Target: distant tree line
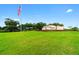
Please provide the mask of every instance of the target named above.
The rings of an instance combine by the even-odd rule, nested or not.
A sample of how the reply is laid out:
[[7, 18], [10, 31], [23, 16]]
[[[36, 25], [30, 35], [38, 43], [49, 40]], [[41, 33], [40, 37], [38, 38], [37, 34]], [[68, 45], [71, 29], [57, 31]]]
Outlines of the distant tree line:
[[[4, 27], [0, 27], [0, 32], [16, 32], [22, 30], [22, 31], [33, 30], [41, 31], [44, 25], [45, 27], [47, 24], [42, 22], [36, 23], [30, 23], [20, 24], [19, 21], [16, 21], [9, 18], [6, 18], [4, 24], [5, 22], [5, 26]], [[71, 27], [73, 28], [65, 29], [67, 31], [78, 31], [79, 29], [78, 27]], [[48, 25], [55, 25], [57, 28], [58, 24], [60, 26], [64, 26], [64, 24], [57, 23], [53, 23]]]
[[40, 31], [44, 25], [45, 27], [46, 25], [47, 24], [42, 22], [36, 23], [30, 23], [20, 24], [19, 21], [16, 21], [12, 19], [8, 18], [6, 18], [4, 24], [5, 22], [5, 26], [4, 27], [0, 27], [0, 32], [16, 32], [22, 30], [20, 31], [32, 30], [36, 30]]
[[79, 31], [79, 28], [77, 27], [72, 27], [68, 29], [63, 29], [66, 31]]

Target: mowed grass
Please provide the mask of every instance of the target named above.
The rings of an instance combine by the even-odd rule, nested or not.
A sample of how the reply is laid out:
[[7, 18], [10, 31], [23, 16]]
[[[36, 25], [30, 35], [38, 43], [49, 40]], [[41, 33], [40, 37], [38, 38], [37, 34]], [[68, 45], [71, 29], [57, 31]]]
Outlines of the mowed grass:
[[51, 31], [49, 32], [35, 31], [28, 31], [24, 32], [18, 32], [4, 33], [0, 33], [0, 54], [3, 55], [18, 55], [16, 54], [21, 55], [70, 55], [75, 54], [73, 55], [79, 54], [79, 32], [71, 31], [53, 31], [55, 32]]

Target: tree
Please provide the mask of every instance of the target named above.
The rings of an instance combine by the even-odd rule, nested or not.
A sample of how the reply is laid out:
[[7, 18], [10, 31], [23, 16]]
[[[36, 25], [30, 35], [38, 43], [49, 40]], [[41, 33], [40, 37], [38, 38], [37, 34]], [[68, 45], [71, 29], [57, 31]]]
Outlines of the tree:
[[2, 27], [0, 27], [0, 30], [2, 30]]
[[23, 31], [25, 30], [25, 24], [22, 24], [18, 26], [19, 29]]
[[33, 30], [33, 24], [31, 23], [26, 23], [25, 26], [26, 28], [24, 29], [29, 30]]
[[56, 26], [56, 30], [57, 30], [57, 26], [61, 25], [58, 23], [53, 23], [52, 25]]
[[47, 23], [40, 22], [36, 24], [36, 29], [38, 30], [42, 30], [42, 27], [47, 25], [45, 24]]
[[9, 18], [4, 19], [6, 20], [5, 23], [6, 27], [5, 25], [5, 31], [13, 32], [14, 31], [18, 31], [19, 30], [17, 26], [19, 23], [18, 21], [15, 21]]
[[64, 26], [64, 24], [59, 24], [59, 26]]
[[73, 27], [72, 30], [74, 31], [78, 31], [79, 30], [78, 27]]
[[36, 24], [35, 23], [31, 24], [33, 25], [33, 30], [34, 30], [38, 29], [36, 28]]
[[48, 25], [52, 25], [56, 26], [56, 29], [54, 30], [57, 30], [57, 26], [65, 26], [63, 25], [65, 24], [56, 23], [52, 23], [54, 24], [50, 24]]

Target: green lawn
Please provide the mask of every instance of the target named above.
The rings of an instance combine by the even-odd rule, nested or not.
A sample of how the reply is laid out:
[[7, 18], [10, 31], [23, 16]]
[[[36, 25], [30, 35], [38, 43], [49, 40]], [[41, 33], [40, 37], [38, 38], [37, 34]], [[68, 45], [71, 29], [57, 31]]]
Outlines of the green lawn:
[[0, 33], [0, 53], [1, 55], [5, 54], [3, 55], [7, 54], [11, 55], [9, 54], [13, 55], [14, 53], [14, 55], [18, 54], [21, 55], [19, 54], [25, 55], [23, 54], [30, 55], [55, 55], [53, 54], [57, 55], [60, 55], [69, 54], [67, 55], [72, 54], [79, 54], [79, 32], [75, 32], [71, 31], [72, 32], [68, 31], [70, 32], [66, 31], [57, 32], [59, 31], [56, 32], [54, 31], [55, 32], [51, 31], [53, 32], [47, 32], [33, 31], [28, 31], [24, 32], [19, 32], [5, 33]]

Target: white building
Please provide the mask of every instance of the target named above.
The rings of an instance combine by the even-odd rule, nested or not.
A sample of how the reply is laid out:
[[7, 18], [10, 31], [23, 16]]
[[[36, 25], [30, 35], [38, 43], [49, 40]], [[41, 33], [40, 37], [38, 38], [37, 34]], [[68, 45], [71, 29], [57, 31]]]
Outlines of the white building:
[[57, 30], [64, 30], [64, 26], [57, 26]]
[[41, 29], [44, 30], [64, 30], [64, 26], [56, 26], [52, 25], [49, 25], [45, 26]]

